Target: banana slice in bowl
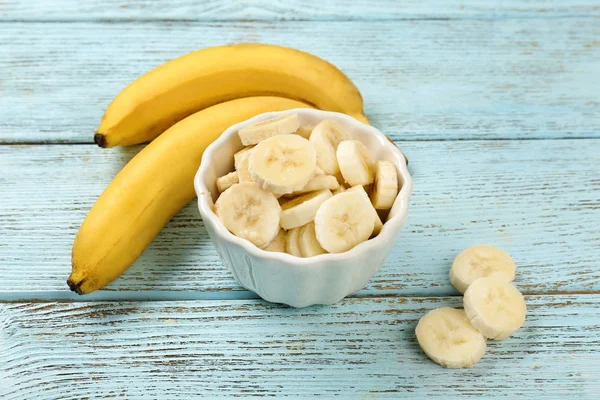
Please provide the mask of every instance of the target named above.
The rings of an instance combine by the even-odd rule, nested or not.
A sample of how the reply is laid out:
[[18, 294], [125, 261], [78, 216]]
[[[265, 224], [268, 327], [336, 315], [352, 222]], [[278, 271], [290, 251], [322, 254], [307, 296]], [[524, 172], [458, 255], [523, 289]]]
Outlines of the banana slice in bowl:
[[[219, 256], [239, 283], [268, 301], [301, 307], [317, 304], [331, 304], [364, 287], [374, 273], [382, 266], [406, 220], [413, 186], [403, 153], [378, 130], [348, 115], [311, 109], [296, 109], [262, 114], [229, 128], [206, 149], [194, 181], [200, 213]], [[227, 212], [218, 200], [221, 188], [231, 192], [238, 185], [252, 185], [252, 192], [258, 199], [230, 197], [224, 204], [234, 204]], [[397, 170], [397, 196], [390, 202], [390, 173], [376, 170], [376, 161], [386, 161]], [[373, 191], [378, 189], [379, 205], [389, 211], [387, 219], [378, 223], [368, 191], [374, 196]], [[260, 227], [261, 235], [237, 237], [234, 230], [253, 225]], [[381, 186], [372, 185], [359, 191], [345, 192], [339, 189], [353, 186], [346, 179], [353, 183], [366, 185], [382, 182]], [[217, 213], [223, 213], [234, 220], [227, 227], [210, 205], [214, 202]], [[362, 167], [355, 168], [348, 160], [356, 154], [360, 155]], [[233, 171], [234, 154], [239, 184], [232, 176], [224, 178]], [[273, 226], [274, 210], [279, 209], [278, 230]], [[249, 182], [240, 171], [245, 167], [244, 160], [248, 162]], [[262, 131], [268, 124], [275, 124], [277, 129], [270, 132]], [[263, 198], [258, 189], [270, 193], [273, 197]], [[300, 135], [297, 127], [313, 127]], [[343, 146], [338, 158], [338, 149], [344, 140], [351, 143]], [[255, 147], [245, 147], [239, 135], [241, 130], [244, 143]], [[259, 212], [267, 204], [270, 209]]]

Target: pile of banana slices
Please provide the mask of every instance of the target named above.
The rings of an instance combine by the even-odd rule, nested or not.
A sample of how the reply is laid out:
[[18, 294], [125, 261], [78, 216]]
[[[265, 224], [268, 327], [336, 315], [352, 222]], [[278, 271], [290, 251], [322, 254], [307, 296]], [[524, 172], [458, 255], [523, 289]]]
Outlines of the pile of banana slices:
[[261, 249], [276, 252], [285, 252], [298, 257], [310, 257], [326, 253], [341, 253], [349, 250], [379, 233], [399, 191], [397, 168], [389, 161], [373, 161], [366, 147], [359, 141], [350, 139], [341, 126], [332, 120], [324, 120], [315, 126], [303, 126], [297, 114], [290, 114], [268, 120], [240, 129], [238, 133], [244, 148], [234, 155], [235, 170], [217, 179], [216, 185], [220, 195], [215, 204], [215, 211], [227, 229], [236, 236], [246, 239]]
[[419, 344], [425, 353], [435, 362], [448, 368], [460, 368], [471, 367], [482, 358], [486, 350], [486, 339], [502, 340], [508, 338], [524, 324], [526, 313], [526, 304], [521, 292], [510, 283], [514, 280], [516, 267], [510, 255], [495, 247], [484, 245], [476, 245], [465, 250], [456, 257], [450, 271], [450, 281], [455, 288], [464, 294], [463, 300], [464, 310], [446, 307], [433, 310], [421, 318], [416, 328], [416, 334]]

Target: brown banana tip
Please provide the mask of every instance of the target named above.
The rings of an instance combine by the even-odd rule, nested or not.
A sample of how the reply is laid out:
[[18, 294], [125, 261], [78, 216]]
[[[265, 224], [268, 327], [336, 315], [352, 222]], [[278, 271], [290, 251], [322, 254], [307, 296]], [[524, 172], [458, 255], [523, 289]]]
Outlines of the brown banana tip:
[[84, 294], [82, 293], [80, 288], [79, 285], [72, 281], [73, 280], [68, 279], [67, 282], [68, 287], [69, 285], [70, 290], [80, 295]]
[[97, 133], [94, 136], [94, 141], [98, 146], [102, 148], [106, 148], [107, 145], [106, 138], [103, 134]]

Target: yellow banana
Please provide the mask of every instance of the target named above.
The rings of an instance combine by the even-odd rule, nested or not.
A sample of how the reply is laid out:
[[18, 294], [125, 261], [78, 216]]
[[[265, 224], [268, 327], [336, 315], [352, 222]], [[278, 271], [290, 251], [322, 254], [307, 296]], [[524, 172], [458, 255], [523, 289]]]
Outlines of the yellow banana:
[[98, 199], [88, 214], [75, 238], [72, 254], [72, 272], [67, 282], [71, 289], [79, 294], [90, 293], [104, 286], [118, 277], [135, 261], [168, 221], [187, 203], [194, 198], [193, 178], [198, 168], [205, 148], [212, 142], [228, 127], [260, 113], [309, 106], [294, 100], [278, 97], [248, 97], [219, 104], [198, 112], [177, 123], [136, 155], [113, 180]]
[[363, 102], [359, 91], [349, 78], [333, 65], [318, 57], [298, 50], [279, 46], [262, 44], [240, 44], [207, 48], [193, 52], [170, 61], [144, 74], [125, 88], [113, 101], [106, 110], [94, 139], [100, 147], [137, 144], [151, 140], [178, 121], [204, 108], [226, 101], [242, 97], [272, 95], [299, 100], [324, 110], [342, 112], [368, 123], [363, 113]]

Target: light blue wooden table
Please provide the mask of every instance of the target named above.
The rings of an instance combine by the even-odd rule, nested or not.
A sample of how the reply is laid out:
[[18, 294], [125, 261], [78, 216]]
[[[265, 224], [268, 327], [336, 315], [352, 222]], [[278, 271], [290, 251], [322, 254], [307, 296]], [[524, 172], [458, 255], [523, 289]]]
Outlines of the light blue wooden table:
[[[3, 0], [0, 4], [0, 400], [125, 398], [132, 399], [167, 399], [264, 397], [368, 399], [485, 397], [489, 398], [598, 399], [600, 388], [600, 0], [419, 1], [375, 0], [208, 1], [102, 0]], [[395, 140], [409, 158], [415, 185], [409, 220], [391, 256], [365, 289], [333, 306], [297, 310], [264, 302], [239, 286], [218, 259], [193, 203], [176, 216], [132, 269], [104, 290], [81, 298], [68, 292], [66, 285], [73, 237], [90, 206], [115, 174], [140, 148], [102, 150], [92, 144], [92, 135], [108, 102], [127, 84], [143, 72], [174, 57], [205, 46], [244, 41], [278, 43], [314, 53], [340, 66], [361, 88], [371, 122]], [[526, 295], [529, 312], [524, 328], [508, 340], [489, 344], [488, 354], [471, 370], [446, 370], [427, 360], [413, 336], [416, 323], [430, 308], [462, 305], [446, 276], [453, 257], [463, 248], [483, 241], [509, 250], [518, 265], [516, 284]]]

